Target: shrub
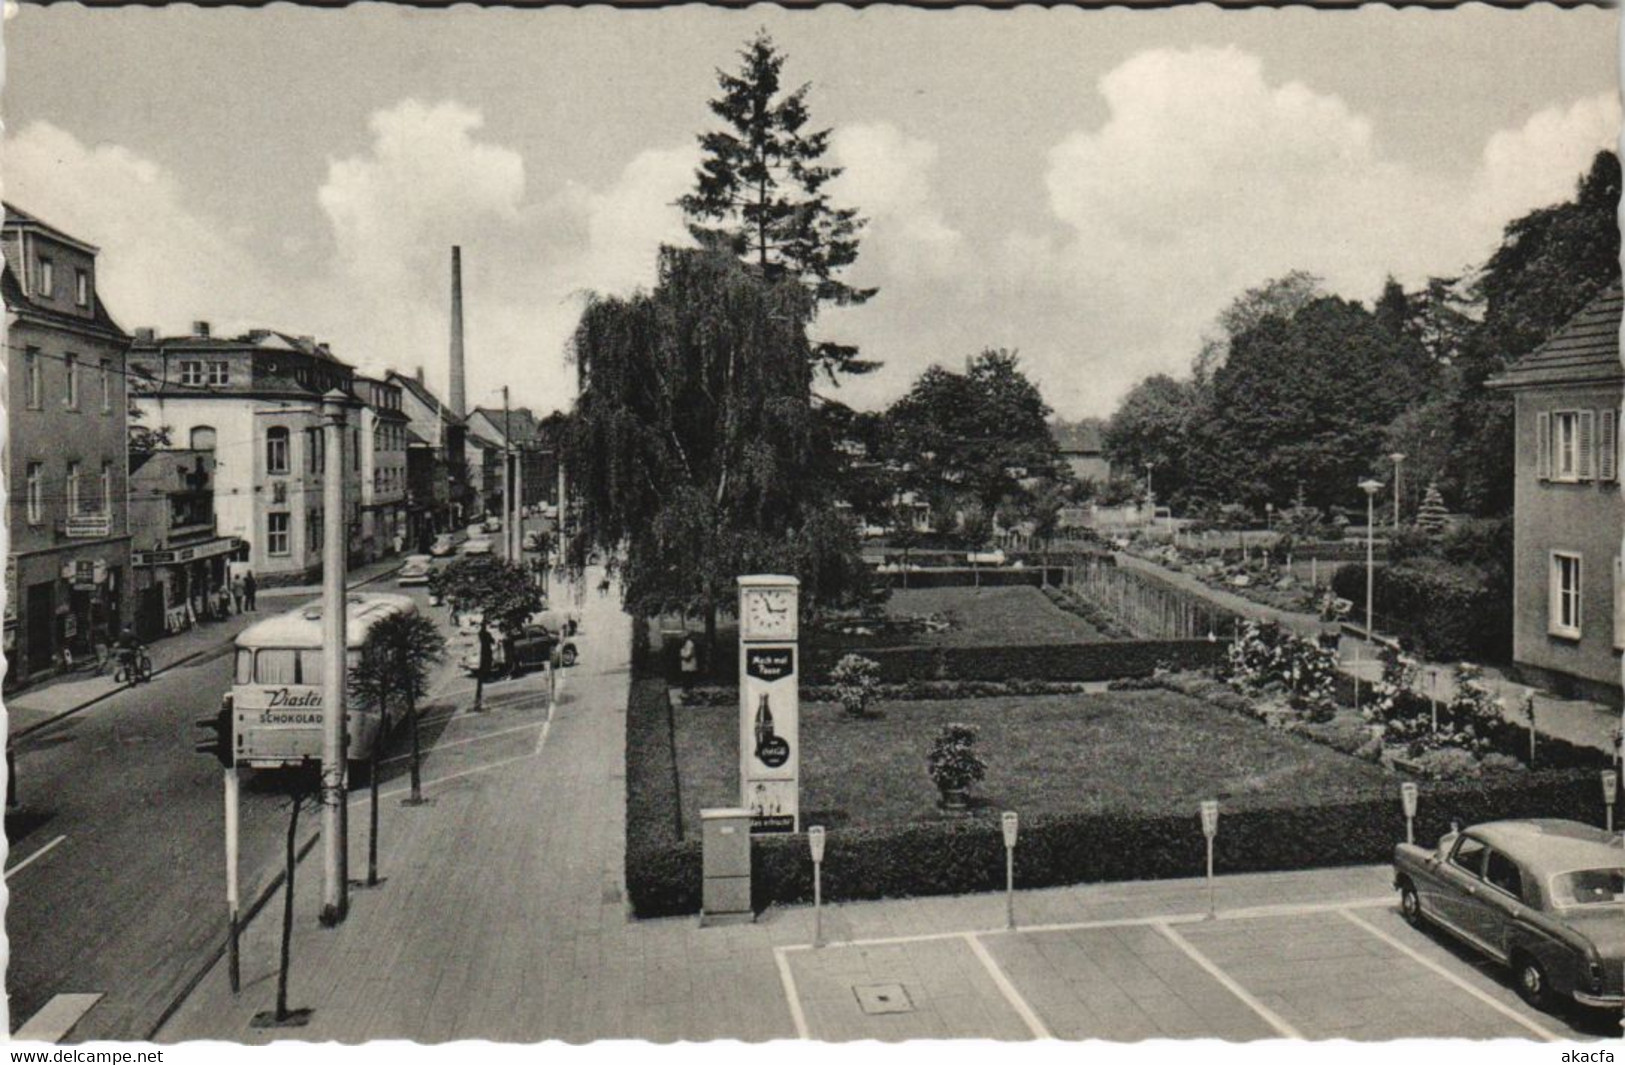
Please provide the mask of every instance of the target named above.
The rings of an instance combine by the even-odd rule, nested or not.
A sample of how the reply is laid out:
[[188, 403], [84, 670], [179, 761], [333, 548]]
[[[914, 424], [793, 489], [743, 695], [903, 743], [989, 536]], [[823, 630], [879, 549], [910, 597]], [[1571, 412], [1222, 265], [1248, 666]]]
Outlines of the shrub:
[[[1373, 607], [1401, 639], [1414, 646], [1422, 657], [1443, 661], [1469, 659], [1504, 661], [1510, 656], [1512, 607], [1509, 582], [1493, 581], [1485, 568], [1424, 555], [1377, 568], [1372, 576]], [[1353, 563], [1338, 567], [1331, 586], [1343, 598], [1362, 603], [1365, 595], [1366, 572], [1363, 564]]]
[[1471, 778], [1480, 775], [1481, 767], [1479, 759], [1467, 751], [1453, 747], [1443, 747], [1425, 751], [1416, 756], [1411, 762], [1420, 774], [1430, 779], [1447, 780]]
[[944, 726], [934, 741], [927, 758], [928, 773], [940, 791], [961, 791], [984, 778], [987, 765], [975, 748], [978, 731], [973, 725], [952, 723]]
[[874, 660], [855, 654], [849, 654], [842, 657], [829, 674], [830, 684], [837, 699], [849, 715], [859, 718], [865, 714], [872, 702], [877, 701], [880, 684], [880, 668]]
[[1255, 694], [1277, 687], [1286, 692], [1288, 705], [1293, 709], [1307, 713], [1311, 720], [1328, 720], [1335, 707], [1336, 654], [1316, 641], [1283, 630], [1278, 624], [1250, 620], [1243, 622], [1227, 653], [1226, 662], [1227, 677], [1241, 690]]

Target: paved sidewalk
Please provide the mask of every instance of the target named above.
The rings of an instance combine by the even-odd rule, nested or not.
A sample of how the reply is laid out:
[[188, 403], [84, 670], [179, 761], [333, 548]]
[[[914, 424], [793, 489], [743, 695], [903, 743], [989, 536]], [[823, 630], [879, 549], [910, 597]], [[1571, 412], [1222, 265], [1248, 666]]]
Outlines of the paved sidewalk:
[[[111, 662], [101, 674], [87, 670], [29, 687], [5, 698], [9, 737], [14, 740], [64, 715], [80, 710], [126, 688], [112, 679], [115, 667]], [[320, 586], [261, 589], [257, 596], [259, 610], [213, 622], [201, 623], [190, 629], [152, 642], [147, 649], [156, 674], [225, 647], [248, 625], [294, 605], [292, 600], [320, 595]], [[400, 559], [387, 559], [353, 569], [348, 587], [356, 588], [392, 574], [401, 564]]]
[[[384, 886], [354, 895], [349, 919], [335, 931], [319, 927], [320, 860], [299, 868], [289, 1006], [314, 1008], [308, 1028], [253, 1028], [253, 1017], [274, 1004], [281, 899], [274, 899], [244, 933], [244, 989], [234, 997], [218, 964], [156, 1035], [161, 1043], [210, 1038], [239, 1041], [481, 1038], [517, 1042], [635, 1038], [652, 1040], [965, 1037], [1023, 1039], [1045, 1034], [1128, 1039], [1177, 1034], [1267, 1038], [1283, 1030], [1374, 1038], [1467, 1031], [1528, 1037], [1536, 1021], [1518, 1020], [1515, 994], [1426, 939], [1394, 949], [1381, 936], [1415, 936], [1392, 911], [1391, 871], [1382, 866], [1220, 877], [1213, 897], [1221, 920], [1204, 923], [1209, 889], [1202, 879], [1091, 885], [1017, 893], [1020, 937], [1004, 933], [1004, 901], [998, 894], [853, 903], [825, 908], [823, 937], [841, 946], [812, 951], [813, 913], [809, 907], [774, 908], [749, 925], [702, 929], [695, 918], [634, 922], [624, 900], [624, 750], [629, 622], [609, 600], [588, 596], [582, 664], [567, 673], [559, 702], [526, 749], [449, 771], [444, 749], [430, 755], [424, 777], [434, 805], [403, 809], [392, 798], [383, 806]], [[1256, 1001], [1201, 964], [1202, 951], [1219, 951], [1262, 989]], [[1359, 1003], [1313, 1027], [1328, 978], [1350, 985], [1332, 1000]], [[1425, 1016], [1401, 1007], [1418, 995], [1446, 1005]], [[1314, 988], [1294, 988], [1316, 970]]]

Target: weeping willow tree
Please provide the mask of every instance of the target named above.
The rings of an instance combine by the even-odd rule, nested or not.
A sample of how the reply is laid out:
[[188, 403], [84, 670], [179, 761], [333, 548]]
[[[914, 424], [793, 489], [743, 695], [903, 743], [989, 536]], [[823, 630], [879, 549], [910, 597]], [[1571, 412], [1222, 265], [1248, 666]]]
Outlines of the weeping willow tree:
[[793, 278], [766, 279], [760, 270], [716, 250], [663, 248], [655, 289], [625, 297], [595, 297], [584, 311], [571, 344], [583, 384], [569, 434], [568, 459], [581, 514], [571, 552], [577, 564], [593, 549], [617, 559], [626, 606], [640, 615], [675, 610], [702, 614], [714, 650], [718, 604], [731, 603], [736, 575], [751, 572], [788, 572], [801, 576], [808, 606], [843, 600], [859, 592], [865, 580], [853, 530], [832, 511], [829, 484], [816, 474], [817, 425], [811, 392], [813, 369], [807, 327], [815, 311], [815, 297]]

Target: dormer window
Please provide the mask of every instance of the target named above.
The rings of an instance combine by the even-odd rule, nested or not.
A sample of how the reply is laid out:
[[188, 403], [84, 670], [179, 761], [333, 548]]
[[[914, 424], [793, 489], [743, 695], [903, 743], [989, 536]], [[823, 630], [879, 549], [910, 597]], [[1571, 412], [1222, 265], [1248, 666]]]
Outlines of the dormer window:
[[38, 271], [39, 295], [45, 298], [52, 298], [54, 294], [54, 264], [52, 260], [42, 256], [38, 261]]
[[89, 308], [91, 300], [91, 289], [89, 272], [83, 269], [76, 269], [75, 276], [75, 301], [79, 307]]

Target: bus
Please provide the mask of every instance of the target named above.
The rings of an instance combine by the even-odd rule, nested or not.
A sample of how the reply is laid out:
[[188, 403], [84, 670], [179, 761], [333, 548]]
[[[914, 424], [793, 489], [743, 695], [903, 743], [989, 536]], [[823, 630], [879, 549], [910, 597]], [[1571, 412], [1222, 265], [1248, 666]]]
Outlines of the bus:
[[[262, 768], [286, 766], [321, 760], [323, 742], [323, 607], [319, 601], [256, 623], [237, 635], [233, 686], [222, 701], [233, 722], [235, 764]], [[416, 604], [409, 596], [394, 594], [351, 594], [347, 596], [347, 668], [352, 671], [358, 663], [370, 627], [387, 616], [416, 613]], [[373, 745], [386, 739], [391, 724], [376, 710], [348, 706], [348, 761], [361, 764], [371, 757]]]

